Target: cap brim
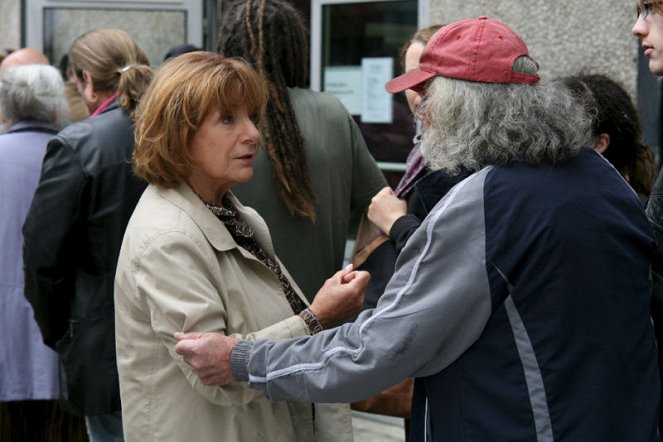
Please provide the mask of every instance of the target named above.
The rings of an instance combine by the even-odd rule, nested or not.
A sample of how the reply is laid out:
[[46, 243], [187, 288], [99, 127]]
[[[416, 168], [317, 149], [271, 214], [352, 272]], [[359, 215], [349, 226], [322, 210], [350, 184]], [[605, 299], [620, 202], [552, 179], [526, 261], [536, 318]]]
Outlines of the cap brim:
[[417, 86], [435, 76], [437, 74], [417, 69], [408, 71], [408, 72], [389, 81], [385, 85], [385, 89], [390, 93], [397, 93], [409, 89], [417, 90]]

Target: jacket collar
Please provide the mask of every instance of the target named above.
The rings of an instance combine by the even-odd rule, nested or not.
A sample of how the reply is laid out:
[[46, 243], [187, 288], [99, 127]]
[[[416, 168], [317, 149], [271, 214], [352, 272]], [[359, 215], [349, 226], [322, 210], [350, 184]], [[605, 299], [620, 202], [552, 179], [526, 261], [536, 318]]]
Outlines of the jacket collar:
[[55, 134], [59, 131], [54, 124], [41, 122], [31, 121], [22, 121], [12, 125], [5, 133], [22, 132], [34, 130], [34, 131], [38, 131], [49, 132]]
[[[174, 188], [168, 189], [162, 189], [163, 197], [178, 207], [190, 216], [203, 233], [212, 246], [219, 251], [225, 251], [239, 247], [236, 243], [225, 226], [206, 206], [185, 182]], [[242, 205], [233, 193], [229, 191], [229, 197], [235, 206], [240, 217], [254, 229], [256, 241], [270, 257], [275, 258], [275, 253], [267, 225], [262, 218], [254, 209]]]
[[98, 107], [95, 111], [91, 113], [90, 117], [94, 117], [101, 114], [106, 112], [107, 110], [111, 110], [111, 108], [115, 108], [119, 106], [119, 94], [116, 92], [112, 95]]

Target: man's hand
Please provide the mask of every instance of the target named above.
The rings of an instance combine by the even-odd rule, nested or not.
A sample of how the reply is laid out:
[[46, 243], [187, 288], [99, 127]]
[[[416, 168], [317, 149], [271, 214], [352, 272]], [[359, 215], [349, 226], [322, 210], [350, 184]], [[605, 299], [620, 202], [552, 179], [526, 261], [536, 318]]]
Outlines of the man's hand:
[[388, 235], [395, 221], [407, 213], [407, 201], [398, 198], [390, 187], [385, 187], [378, 192], [372, 199], [368, 209], [367, 216], [370, 221]]
[[324, 328], [326, 328], [358, 314], [363, 306], [364, 296], [365, 291], [370, 278], [370, 273], [363, 271], [354, 271], [351, 264], [339, 271], [326, 281], [315, 297], [310, 307], [310, 309], [317, 317]]
[[207, 332], [209, 333], [175, 333], [174, 337], [179, 342], [176, 344], [175, 351], [180, 354], [198, 376], [203, 384], [208, 385], [225, 385], [233, 380], [231, 369], [231, 353], [234, 346], [238, 341], [234, 338], [215, 333]]

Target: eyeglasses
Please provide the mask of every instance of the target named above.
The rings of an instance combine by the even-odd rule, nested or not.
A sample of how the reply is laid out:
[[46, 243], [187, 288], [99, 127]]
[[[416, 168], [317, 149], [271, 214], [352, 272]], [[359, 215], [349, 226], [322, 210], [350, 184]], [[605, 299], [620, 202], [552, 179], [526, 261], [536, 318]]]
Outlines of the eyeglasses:
[[637, 6], [637, 16], [645, 18], [652, 12], [660, 11], [663, 7], [663, 1], [646, 1], [644, 2], [639, 2]]

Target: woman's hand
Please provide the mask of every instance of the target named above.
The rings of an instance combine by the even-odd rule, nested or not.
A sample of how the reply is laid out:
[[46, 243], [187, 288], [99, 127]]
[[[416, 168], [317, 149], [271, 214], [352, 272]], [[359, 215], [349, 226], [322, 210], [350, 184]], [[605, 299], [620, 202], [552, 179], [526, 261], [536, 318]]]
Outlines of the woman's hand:
[[368, 209], [367, 218], [381, 230], [388, 235], [395, 221], [407, 213], [407, 202], [398, 198], [390, 187], [385, 187], [378, 192], [372, 199]]
[[327, 280], [318, 292], [309, 308], [316, 316], [324, 328], [327, 328], [346, 319], [356, 316], [361, 310], [363, 306], [364, 295], [370, 276], [369, 272], [353, 270], [352, 265], [348, 265]]

